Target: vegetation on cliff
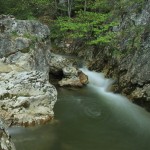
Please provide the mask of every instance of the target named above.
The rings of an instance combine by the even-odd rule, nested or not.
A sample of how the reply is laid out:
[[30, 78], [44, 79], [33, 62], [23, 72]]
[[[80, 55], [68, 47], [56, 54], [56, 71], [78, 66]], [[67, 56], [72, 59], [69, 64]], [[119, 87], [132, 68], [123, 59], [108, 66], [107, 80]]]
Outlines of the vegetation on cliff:
[[60, 39], [72, 41], [73, 44], [75, 42], [79, 45], [93, 45], [100, 48], [104, 48], [105, 46], [110, 44], [111, 50], [115, 51], [120, 48], [116, 42], [116, 40], [114, 45], [114, 37], [118, 37], [117, 40], [122, 36], [125, 38], [131, 30], [134, 30], [133, 37], [129, 43], [131, 43], [128, 46], [130, 50], [132, 46], [137, 47], [140, 40], [140, 36], [139, 38], [138, 33], [143, 31], [141, 26], [137, 29], [122, 30], [119, 34], [112, 32], [114, 26], [116, 26], [119, 24], [118, 19], [119, 18], [123, 19], [126, 14], [130, 11], [140, 11], [144, 4], [145, 0], [111, 0], [111, 4], [109, 0], [67, 0], [25, 0], [27, 1], [19, 0], [6, 0], [0, 3], [0, 14], [10, 14], [14, 15], [19, 19], [39, 19], [50, 25], [52, 30], [52, 38], [55, 39], [55, 38]]

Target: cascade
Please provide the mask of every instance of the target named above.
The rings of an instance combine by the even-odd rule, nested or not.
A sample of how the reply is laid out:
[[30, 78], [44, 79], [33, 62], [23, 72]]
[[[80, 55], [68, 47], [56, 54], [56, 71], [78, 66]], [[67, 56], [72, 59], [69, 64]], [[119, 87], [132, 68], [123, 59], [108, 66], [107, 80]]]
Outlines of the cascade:
[[108, 90], [114, 81], [111, 79], [106, 79], [104, 76], [104, 74], [95, 72], [94, 71], [90, 71], [86, 68], [81, 68], [80, 70], [84, 72], [87, 76], [88, 74], [89, 82], [88, 87], [93, 91], [100, 95], [100, 96], [104, 98], [99, 99], [101, 100], [108, 105], [109, 112], [110, 110], [112, 114], [118, 118], [120, 118], [120, 121], [124, 122], [127, 125], [131, 127], [133, 127], [133, 129], [140, 132], [141, 131], [145, 130], [145, 132], [149, 132], [146, 130], [149, 128], [150, 124], [150, 114], [142, 108], [134, 104], [124, 96], [120, 95], [121, 94], [116, 94]]

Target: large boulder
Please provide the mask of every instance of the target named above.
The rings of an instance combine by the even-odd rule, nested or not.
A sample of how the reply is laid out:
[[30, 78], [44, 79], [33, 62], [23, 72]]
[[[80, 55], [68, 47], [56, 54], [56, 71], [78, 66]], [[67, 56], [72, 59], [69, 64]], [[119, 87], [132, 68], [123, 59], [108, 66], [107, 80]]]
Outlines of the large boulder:
[[88, 84], [88, 76], [83, 73], [83, 72], [72, 66], [67, 66], [69, 67], [66, 67], [62, 69], [63, 71], [64, 78], [60, 81], [59, 80], [59, 85], [62, 86], [68, 86], [77, 87], [81, 87], [87, 84]]
[[2, 115], [9, 124], [17, 124], [26, 126], [31, 125], [40, 124], [52, 119], [54, 115], [53, 110], [53, 108], [57, 98], [56, 95], [56, 90], [54, 86], [50, 84], [46, 78], [44, 73], [38, 71], [22, 72], [11, 71], [10, 73], [1, 73], [0, 76], [0, 106], [2, 109], [0, 113], [1, 117]]
[[1, 15], [0, 18], [0, 54], [0, 107], [1, 105], [0, 117], [4, 118], [8, 124], [18, 124], [26, 126], [29, 125], [40, 124], [52, 119], [54, 115], [53, 110], [54, 105], [57, 99], [57, 92], [54, 86], [49, 83], [49, 62], [51, 57], [50, 48], [51, 45], [49, 40], [50, 32], [47, 26], [42, 24], [38, 21], [16, 20], [14, 17], [10, 16]]
[[50, 70], [50, 74], [51, 73], [55, 75], [59, 75], [62, 74], [62, 69], [73, 64], [73, 63], [72, 59], [69, 59], [66, 57], [65, 56], [52, 53], [51, 52], [51, 57], [49, 61]]
[[50, 69], [50, 73], [55, 75], [60, 76], [61, 80], [58, 83], [59, 86], [66, 86], [77, 87], [81, 87], [87, 84], [88, 83], [88, 79], [87, 75], [86, 75], [81, 71], [77, 68], [78, 60], [68, 56], [68, 57], [63, 55], [53, 54], [51, 54], [51, 58], [49, 62]]
[[8, 16], [2, 15], [0, 17], [0, 24], [1, 28], [3, 27], [3, 30], [1, 29], [0, 40], [0, 58], [6, 58], [5, 62], [16, 64], [22, 67], [26, 70], [27, 69], [32, 70], [30, 69], [34, 69], [42, 71], [47, 71], [49, 67], [48, 66], [48, 60], [50, 57], [50, 42], [48, 38], [50, 34], [49, 28], [45, 25], [44, 25], [37, 21], [27, 20], [17, 20], [14, 18]]

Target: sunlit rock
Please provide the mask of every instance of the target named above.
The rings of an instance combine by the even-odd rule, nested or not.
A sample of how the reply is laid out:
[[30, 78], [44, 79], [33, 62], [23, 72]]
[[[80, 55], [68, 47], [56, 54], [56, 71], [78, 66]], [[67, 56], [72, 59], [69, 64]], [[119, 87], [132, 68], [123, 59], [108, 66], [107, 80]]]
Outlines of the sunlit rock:
[[54, 54], [51, 54], [51, 57], [49, 61], [50, 70], [50, 74], [51, 73], [55, 75], [58, 75], [62, 73], [62, 69], [72, 64], [72, 62], [70, 60], [63, 56]]
[[49, 28], [37, 21], [27, 20], [17, 20], [13, 17], [2, 15], [0, 17], [0, 24], [3, 30], [1, 28], [0, 41], [0, 105], [1, 109], [0, 112], [0, 116], [9, 124], [17, 124], [26, 126], [31, 125], [39, 124], [51, 120], [54, 116], [53, 108], [55, 103], [57, 99], [57, 92], [54, 86], [49, 83], [49, 62], [51, 58], [50, 48], [51, 46], [49, 38], [50, 34]]
[[64, 78], [60, 81], [59, 80], [59, 85], [62, 86], [70, 86], [77, 87], [81, 87], [87, 84], [88, 84], [88, 76], [83, 73], [83, 72], [72, 66], [67, 66], [69, 67], [66, 67], [62, 69], [63, 71]]
[[0, 113], [6, 120], [10, 120], [14, 124], [28, 125], [33, 124], [31, 123], [37, 124], [42, 120], [50, 118], [53, 118], [54, 113], [53, 112], [53, 108], [57, 98], [56, 96], [57, 94], [55, 87], [48, 82], [48, 78], [47, 80], [42, 72], [34, 71], [30, 71], [32, 72], [16, 72], [4, 73], [0, 74], [0, 86], [1, 84], [0, 91], [0, 105], [2, 109]]

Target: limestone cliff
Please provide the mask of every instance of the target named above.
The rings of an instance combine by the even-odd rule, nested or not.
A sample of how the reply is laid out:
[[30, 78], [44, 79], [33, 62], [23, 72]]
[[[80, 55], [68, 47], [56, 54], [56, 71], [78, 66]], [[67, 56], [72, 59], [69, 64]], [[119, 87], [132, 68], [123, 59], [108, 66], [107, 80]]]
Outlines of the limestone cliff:
[[115, 77], [116, 81], [116, 85], [118, 86], [117, 91], [119, 91], [123, 93], [128, 96], [128, 97], [134, 101], [139, 104], [147, 107], [147, 109], [150, 109], [150, 91], [149, 93], [150, 85], [150, 60], [149, 62], [150, 54], [150, 30], [149, 26], [150, 20], [150, 0], [148, 0], [143, 7], [141, 5], [141, 10], [137, 10], [140, 8], [135, 6], [135, 7], [129, 9], [129, 10], [120, 21], [120, 24], [117, 32], [122, 34], [122, 35], [118, 37], [120, 38], [118, 43], [120, 48], [120, 54], [123, 54], [110, 57], [107, 58], [111, 59], [107, 61], [107, 66], [106, 64], [102, 70], [107, 72], [106, 73], [106, 74], [111, 77]]
[[51, 54], [50, 51], [50, 42], [49, 38], [50, 32], [49, 28], [37, 21], [17, 20], [12, 16], [1, 15], [0, 18], [0, 118], [3, 118], [7, 124], [17, 124], [26, 126], [31, 125], [43, 123], [47, 121], [52, 119], [54, 115], [53, 110], [54, 105], [57, 99], [57, 92], [54, 86], [49, 83], [49, 63]]

